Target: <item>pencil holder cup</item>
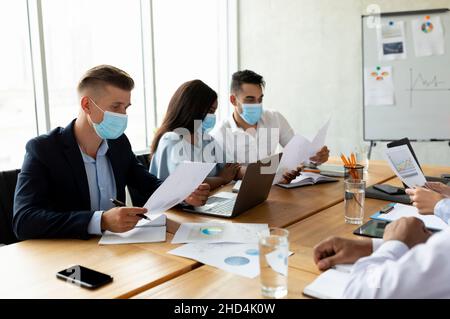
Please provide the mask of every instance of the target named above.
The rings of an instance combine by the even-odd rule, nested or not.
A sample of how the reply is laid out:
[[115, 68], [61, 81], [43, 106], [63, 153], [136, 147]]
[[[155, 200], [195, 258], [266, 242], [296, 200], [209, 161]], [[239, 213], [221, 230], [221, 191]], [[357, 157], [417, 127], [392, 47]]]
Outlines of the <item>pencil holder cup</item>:
[[364, 178], [364, 166], [359, 164], [355, 164], [357, 165], [344, 165], [344, 179], [363, 180]]

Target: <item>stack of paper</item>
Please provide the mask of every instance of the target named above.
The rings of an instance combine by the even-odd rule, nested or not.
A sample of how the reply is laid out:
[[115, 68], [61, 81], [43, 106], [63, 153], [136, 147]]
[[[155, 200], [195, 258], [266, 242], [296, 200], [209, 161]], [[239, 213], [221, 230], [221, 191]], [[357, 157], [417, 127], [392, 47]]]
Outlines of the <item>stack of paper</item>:
[[[267, 224], [222, 223], [216, 222], [214, 223], [190, 223], [182, 224], [173, 239], [172, 243], [188, 243], [169, 252], [171, 254], [196, 260], [202, 263], [216, 267], [223, 270], [249, 278], [253, 278], [259, 275], [259, 265], [258, 232], [270, 232]], [[286, 275], [283, 265], [287, 256], [279, 251], [275, 251], [271, 256], [267, 255], [268, 262], [274, 270]]]
[[160, 186], [150, 197], [144, 207], [148, 209], [146, 215], [150, 220], [144, 219], [140, 220], [135, 228], [125, 233], [114, 233], [106, 230], [99, 242], [100, 245], [117, 244], [143, 243], [154, 242], [161, 242], [166, 240], [166, 216], [161, 214], [163, 212], [178, 204], [188, 197], [202, 182], [213, 168], [216, 163], [187, 162], [183, 162], [178, 165], [176, 169]]
[[164, 242], [166, 239], [166, 215], [158, 215], [151, 215], [152, 220], [149, 221], [142, 219], [135, 228], [127, 232], [121, 233], [114, 233], [109, 231], [105, 231], [102, 237], [99, 242], [100, 245], [124, 244], [139, 243], [160, 242]]
[[415, 217], [422, 220], [427, 228], [439, 230], [442, 230], [448, 227], [448, 226], [443, 220], [438, 217], [434, 215], [421, 215], [416, 207], [402, 204], [396, 203], [393, 210], [386, 214], [378, 213], [371, 216], [372, 219], [385, 220], [390, 221], [394, 221], [403, 217]]
[[171, 244], [188, 243], [258, 243], [258, 232], [269, 232], [267, 224], [225, 223], [215, 222], [211, 222], [209, 223], [184, 223], [180, 226], [173, 239]]

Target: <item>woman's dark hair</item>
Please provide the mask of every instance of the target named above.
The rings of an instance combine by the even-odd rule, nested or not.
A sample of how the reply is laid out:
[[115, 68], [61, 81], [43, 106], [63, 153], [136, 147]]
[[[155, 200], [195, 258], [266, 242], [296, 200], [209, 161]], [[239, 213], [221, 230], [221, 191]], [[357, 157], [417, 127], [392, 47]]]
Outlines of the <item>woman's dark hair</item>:
[[150, 157], [155, 153], [161, 138], [166, 132], [170, 132], [178, 128], [184, 128], [188, 130], [192, 133], [194, 132], [194, 120], [203, 120], [209, 111], [214, 102], [217, 100], [217, 93], [206, 84], [200, 80], [193, 80], [183, 83], [176, 91], [170, 101], [163, 121], [161, 125], [154, 136], [150, 151]]

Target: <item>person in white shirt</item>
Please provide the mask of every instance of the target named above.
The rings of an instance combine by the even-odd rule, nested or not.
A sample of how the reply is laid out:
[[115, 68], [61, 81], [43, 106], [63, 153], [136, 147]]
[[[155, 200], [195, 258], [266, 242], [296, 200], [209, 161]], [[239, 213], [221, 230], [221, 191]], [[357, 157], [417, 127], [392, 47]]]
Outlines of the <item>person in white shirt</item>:
[[[222, 123], [214, 129], [211, 133], [224, 150], [226, 154], [227, 160], [239, 163], [251, 163], [275, 154], [278, 145], [285, 146], [295, 134], [288, 122], [278, 111], [263, 109], [263, 90], [265, 86], [265, 82], [262, 76], [249, 70], [235, 72], [232, 77], [230, 101], [234, 108], [233, 113], [230, 118]], [[309, 159], [313, 162], [320, 164], [326, 162], [329, 156], [329, 150], [325, 145], [317, 154]]]
[[[337, 264], [348, 264], [355, 263], [352, 269], [349, 281], [344, 291], [343, 298], [450, 298], [450, 227], [433, 235], [426, 228], [422, 221], [413, 217], [400, 219], [387, 225], [382, 239], [364, 240], [357, 240], [334, 237], [328, 238], [317, 245], [314, 249], [314, 260], [320, 270], [326, 270]], [[435, 215], [450, 214], [450, 198], [444, 198], [445, 205], [435, 207]]]
[[[170, 101], [163, 121], [155, 134], [151, 147], [151, 160], [149, 171], [160, 179], [165, 180], [176, 168], [182, 161], [207, 162], [217, 163], [204, 182], [209, 184], [211, 189], [215, 189], [236, 179], [242, 178], [238, 174], [240, 167], [239, 163], [227, 162], [223, 151], [208, 132], [215, 126], [216, 119], [215, 114], [218, 104], [216, 92], [202, 81], [197, 79], [183, 83], [176, 91]], [[288, 183], [294, 178], [295, 172], [286, 172], [283, 176], [281, 183]]]
[[413, 205], [418, 209], [420, 214], [427, 215], [433, 214], [440, 218], [448, 224], [450, 219], [450, 186], [446, 185], [442, 183], [434, 182], [427, 182], [426, 187], [419, 187], [412, 189], [406, 189], [406, 193], [409, 195]]

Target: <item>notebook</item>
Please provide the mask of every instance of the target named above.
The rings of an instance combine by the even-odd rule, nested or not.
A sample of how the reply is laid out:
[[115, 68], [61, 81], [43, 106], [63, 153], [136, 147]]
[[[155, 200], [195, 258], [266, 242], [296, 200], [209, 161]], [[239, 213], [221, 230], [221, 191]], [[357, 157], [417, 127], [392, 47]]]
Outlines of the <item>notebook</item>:
[[305, 287], [303, 293], [311, 297], [322, 299], [342, 299], [344, 291], [350, 278], [350, 274], [352, 265], [336, 265], [336, 266], [324, 272], [315, 279], [312, 283]]
[[413, 206], [396, 203], [397, 204], [392, 204], [395, 208], [385, 215], [379, 212], [369, 217], [373, 219], [392, 221], [394, 221], [403, 217], [415, 217], [422, 220], [427, 228], [438, 230], [442, 230], [448, 227], [448, 226], [443, 220], [438, 217], [434, 215], [423, 215], [419, 214], [417, 208]]
[[344, 177], [345, 175], [345, 169], [343, 165], [323, 164], [317, 167], [320, 171], [320, 174], [328, 176], [337, 177]]
[[141, 243], [162, 242], [166, 242], [166, 215], [162, 214], [163, 215], [148, 216], [155, 219], [149, 221], [142, 219], [144, 220], [139, 221], [135, 228], [129, 231], [122, 233], [114, 233], [109, 231], [105, 231], [99, 242], [99, 245], [111, 245], [124, 244]]
[[330, 182], [334, 182], [339, 181], [336, 179], [331, 177], [325, 176], [319, 174], [307, 172], [304, 172], [299, 176], [293, 180], [292, 180], [290, 184], [276, 184], [284, 188], [292, 188], [304, 186], [309, 185], [324, 183]]

